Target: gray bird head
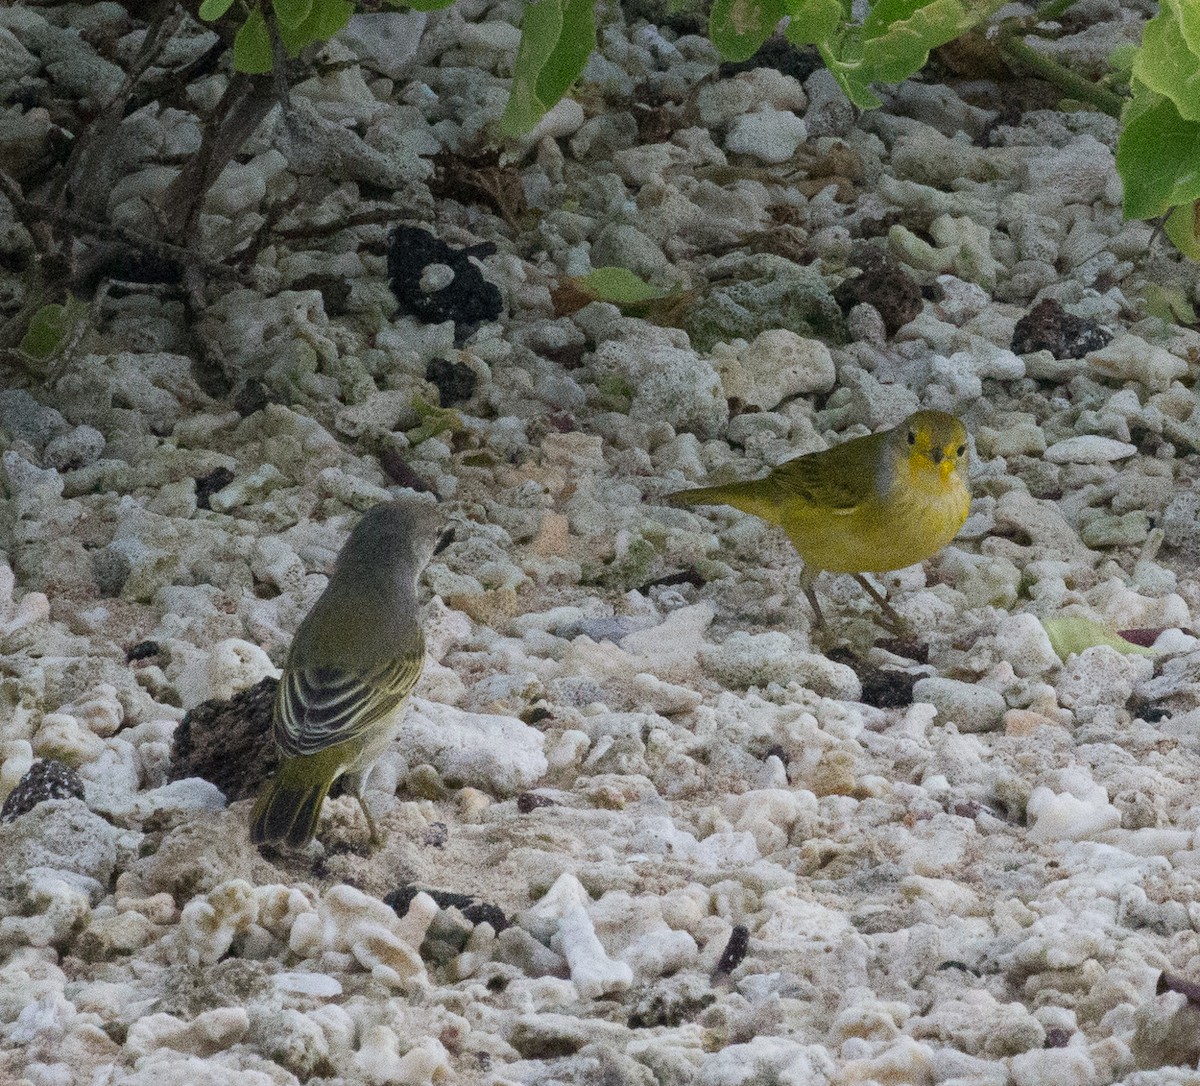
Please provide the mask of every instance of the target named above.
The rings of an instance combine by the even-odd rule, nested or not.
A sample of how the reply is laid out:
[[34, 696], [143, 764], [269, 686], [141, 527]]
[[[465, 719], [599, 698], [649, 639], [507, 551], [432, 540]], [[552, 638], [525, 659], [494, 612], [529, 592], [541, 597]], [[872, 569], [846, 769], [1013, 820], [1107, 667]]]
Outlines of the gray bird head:
[[338, 556], [337, 565], [339, 570], [352, 565], [369, 564], [377, 568], [406, 573], [414, 583], [433, 555], [443, 548], [448, 541], [443, 510], [428, 497], [406, 495], [390, 502], [378, 504], [367, 511], [356, 526]]

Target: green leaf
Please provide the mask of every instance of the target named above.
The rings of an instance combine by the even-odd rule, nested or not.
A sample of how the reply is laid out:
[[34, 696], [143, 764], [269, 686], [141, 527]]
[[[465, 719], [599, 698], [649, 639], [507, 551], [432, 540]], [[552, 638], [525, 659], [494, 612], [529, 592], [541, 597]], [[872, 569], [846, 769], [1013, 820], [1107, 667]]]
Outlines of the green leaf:
[[1182, 35], [1190, 51], [1195, 54], [1200, 54], [1200, 7], [1190, 0], [1164, 0], [1162, 7], [1166, 9], [1170, 9], [1178, 21]]
[[201, 19], [208, 21], [215, 21], [225, 14], [232, 5], [233, 0], [203, 0], [198, 12]]
[[419, 11], [431, 11], [444, 9], [452, 5], [457, 0], [389, 0], [390, 6]]
[[589, 57], [596, 46], [595, 0], [565, 0], [562, 16], [562, 31], [549, 58], [538, 75], [537, 86], [538, 97], [548, 109], [558, 102], [581, 75]]
[[354, 11], [353, 4], [345, 0], [313, 0], [311, 11], [305, 20], [296, 27], [291, 28], [279, 24], [280, 37], [290, 56], [296, 56], [304, 48], [312, 43], [326, 41], [346, 27]]
[[1166, 287], [1153, 282], [1146, 282], [1141, 293], [1148, 315], [1160, 320], [1167, 324], [1195, 324], [1198, 320], [1196, 312], [1184, 291], [1177, 287]]
[[1072, 616], [1040, 620], [1055, 652], [1065, 663], [1070, 655], [1081, 653], [1088, 648], [1104, 644], [1120, 653], [1147, 656], [1156, 656], [1155, 650], [1134, 644], [1121, 637], [1117, 633], [1101, 623], [1084, 618]]
[[594, 0], [538, 0], [526, 7], [510, 96], [500, 123], [501, 131], [508, 136], [523, 135], [532, 129], [549, 108], [558, 102], [581, 73], [595, 45], [596, 39]]
[[576, 312], [592, 302], [605, 302], [617, 306], [625, 316], [642, 317], [657, 323], [672, 324], [679, 308], [694, 297], [694, 292], [677, 288], [665, 289], [654, 287], [625, 267], [607, 266], [596, 269], [584, 276], [564, 278], [551, 292], [555, 314], [561, 316]]
[[854, 105], [867, 110], [882, 104], [870, 85], [876, 82], [895, 83], [907, 78], [925, 66], [931, 50], [952, 40], [983, 19], [990, 8], [988, 4], [969, 7], [967, 0], [877, 0], [860, 26], [849, 21], [840, 0], [784, 0], [790, 17], [787, 38], [796, 45], [815, 44], [827, 67]]
[[1200, 205], [1194, 202], [1177, 206], [1168, 216], [1164, 225], [1164, 232], [1179, 251], [1193, 261], [1200, 261], [1200, 209]]
[[742, 61], [754, 55], [772, 33], [787, 11], [784, 0], [715, 0], [710, 13], [709, 37], [727, 60]]
[[938, 0], [874, 0], [862, 24], [863, 37], [878, 37], [886, 34], [896, 25], [919, 15], [922, 10], [937, 5]]
[[1145, 219], [1164, 214], [1173, 207], [1200, 199], [1200, 123], [1183, 119], [1171, 99], [1158, 95], [1135, 82], [1135, 95], [1125, 110], [1123, 128], [1117, 144], [1116, 165], [1124, 186], [1124, 211], [1126, 219]]
[[812, 44], [816, 46], [826, 66], [851, 101], [861, 109], [877, 108], [882, 103], [868, 86], [874, 77], [863, 65], [861, 28], [846, 21], [845, 12], [839, 0], [786, 0], [790, 19], [786, 34], [789, 41], [798, 46]]
[[422, 421], [417, 426], [406, 433], [410, 446], [414, 447], [431, 438], [446, 432], [454, 433], [463, 430], [462, 416], [456, 409], [431, 405], [420, 396], [413, 395], [412, 406]]
[[273, 66], [273, 57], [269, 32], [261, 11], [255, 7], [250, 13], [235, 37], [233, 49], [233, 61], [235, 70], [249, 74], [263, 74], [271, 71]]
[[67, 304], [51, 304], [43, 306], [34, 313], [26, 332], [19, 345], [19, 350], [37, 360], [42, 361], [52, 356], [78, 317], [77, 308], [71, 304], [74, 299], [69, 299]]
[[552, 54], [563, 29], [563, 12], [559, 0], [539, 0], [526, 6], [521, 27], [521, 36], [510, 94], [500, 125], [503, 134], [514, 136], [530, 131], [545, 112], [546, 106], [537, 98], [537, 77]]
[[1152, 90], [1170, 99], [1184, 120], [1200, 121], [1200, 56], [1190, 48], [1172, 4], [1164, 3], [1159, 14], [1146, 24], [1141, 47], [1137, 52], [1133, 65], [1133, 77]]
[[[272, 0], [272, 5], [278, 23], [280, 27], [294, 28], [300, 26], [308, 17], [314, 6], [314, 0]], [[320, 4], [322, 0], [315, 0], [315, 4]]]
[[844, 35], [840, 44], [841, 56], [836, 55], [832, 49], [818, 45], [818, 49], [829, 70], [833, 74], [852, 103], [860, 109], [874, 109], [882, 104], [881, 99], [869, 88], [875, 77], [872, 70], [863, 63], [861, 42], [856, 28], [850, 28], [849, 32]]
[[786, 13], [790, 16], [786, 33], [787, 39], [797, 46], [810, 44], [818, 46], [829, 45], [839, 36], [839, 27], [843, 20], [843, 11], [839, 0], [785, 0]]
[[595, 269], [587, 275], [574, 278], [575, 284], [592, 295], [597, 300], [620, 305], [642, 303], [665, 297], [671, 292], [654, 287], [626, 268], [614, 266], [605, 266]]
[[1126, 43], [1114, 48], [1109, 54], [1108, 61], [1110, 72], [1128, 82], [1132, 72], [1132, 68], [1138, 53], [1138, 47], [1130, 43]]
[[[935, 0], [920, 4], [912, 0], [882, 0], [873, 10], [863, 28], [863, 66], [872, 81], [895, 83], [906, 79], [924, 66], [931, 50], [959, 36], [969, 28], [975, 20], [960, 0]], [[875, 29], [884, 27], [882, 19], [872, 23], [877, 11], [886, 8], [894, 17], [882, 33], [871, 33]], [[912, 9], [903, 18], [901, 9]]]

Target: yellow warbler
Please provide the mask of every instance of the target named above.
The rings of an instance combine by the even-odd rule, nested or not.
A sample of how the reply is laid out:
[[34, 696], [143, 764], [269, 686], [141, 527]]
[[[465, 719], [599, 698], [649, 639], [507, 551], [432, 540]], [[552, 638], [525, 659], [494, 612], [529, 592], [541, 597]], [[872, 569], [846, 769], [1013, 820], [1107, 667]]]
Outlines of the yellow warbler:
[[438, 507], [423, 499], [408, 497], [372, 507], [362, 518], [340, 552], [328, 585], [298, 628], [290, 648], [275, 700], [274, 737], [281, 755], [280, 768], [261, 793], [250, 816], [250, 839], [255, 843], [282, 841], [300, 848], [313, 838], [324, 799], [336, 778], [346, 774], [366, 818], [373, 845], [380, 840], [363, 795], [368, 775], [397, 729], [407, 696], [421, 673], [425, 651], [415, 583], [431, 557], [451, 538], [449, 532], [438, 538]]
[[929, 558], [953, 539], [968, 515], [971, 497], [967, 477], [969, 449], [967, 429], [957, 417], [940, 411], [924, 410], [912, 414], [899, 427], [845, 442], [830, 449], [787, 460], [761, 479], [685, 490], [669, 494], [663, 499], [675, 505], [726, 504], [783, 527], [804, 562], [803, 588], [819, 625], [825, 622], [811, 583], [819, 570], [853, 574], [896, 625], [900, 618], [863, 573], [897, 570]]

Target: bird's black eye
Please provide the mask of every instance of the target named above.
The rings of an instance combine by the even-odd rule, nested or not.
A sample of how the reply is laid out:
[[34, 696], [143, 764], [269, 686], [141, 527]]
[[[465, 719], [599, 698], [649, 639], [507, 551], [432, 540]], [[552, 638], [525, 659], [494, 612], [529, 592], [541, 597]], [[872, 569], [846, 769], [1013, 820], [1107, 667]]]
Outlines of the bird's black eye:
[[907, 442], [910, 446], [915, 444], [916, 440], [916, 436], [913, 431], [909, 430], [907, 433]]
[[960, 444], [956, 451], [956, 455], [961, 458], [966, 452], [966, 444]]

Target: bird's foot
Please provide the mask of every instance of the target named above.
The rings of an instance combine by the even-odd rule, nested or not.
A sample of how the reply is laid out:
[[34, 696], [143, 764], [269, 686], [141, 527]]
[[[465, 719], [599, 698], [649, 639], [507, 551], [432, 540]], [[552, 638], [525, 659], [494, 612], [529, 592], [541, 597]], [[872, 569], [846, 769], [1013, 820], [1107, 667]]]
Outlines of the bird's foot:
[[385, 838], [381, 833], [362, 795], [357, 795], [356, 797], [367, 823], [369, 834], [369, 842], [365, 851], [368, 855], [380, 849], [385, 844]]
[[855, 578], [880, 609], [879, 624], [894, 637], [901, 640], [906, 640], [913, 636], [914, 632], [906, 621], [892, 606], [886, 597], [863, 574], [854, 574]]

